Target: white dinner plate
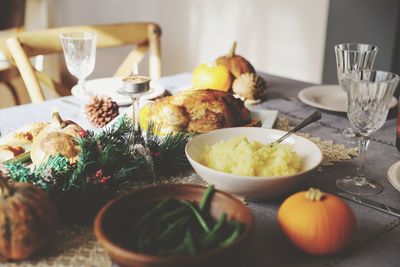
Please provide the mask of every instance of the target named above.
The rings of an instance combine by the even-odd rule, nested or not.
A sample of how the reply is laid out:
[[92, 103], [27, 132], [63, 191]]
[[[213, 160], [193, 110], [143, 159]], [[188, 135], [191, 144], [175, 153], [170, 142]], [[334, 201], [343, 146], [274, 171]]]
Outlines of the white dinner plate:
[[[132, 104], [130, 97], [124, 96], [117, 93], [117, 89], [122, 88], [122, 78], [111, 77], [113, 78], [104, 78], [89, 80], [85, 82], [85, 87], [89, 96], [99, 95], [103, 95], [111, 97], [119, 106], [124, 106]], [[142, 96], [141, 99], [148, 100], [156, 98], [163, 95], [165, 92], [165, 88], [159, 82], [155, 81], [151, 81], [150, 84], [151, 90], [149, 93]], [[72, 95], [77, 96], [82, 96], [78, 86], [76, 84], [71, 90]]]
[[[318, 85], [314, 86], [311, 86], [303, 89], [299, 92], [298, 97], [300, 101], [308, 105], [325, 110], [339, 112], [347, 112], [347, 105], [346, 94], [342, 88], [338, 85]], [[397, 98], [393, 97], [390, 104], [390, 108], [396, 107], [397, 103]]]
[[400, 191], [400, 161], [398, 161], [395, 163], [389, 168], [388, 173], [388, 178], [389, 182], [393, 185], [393, 187], [399, 191]]

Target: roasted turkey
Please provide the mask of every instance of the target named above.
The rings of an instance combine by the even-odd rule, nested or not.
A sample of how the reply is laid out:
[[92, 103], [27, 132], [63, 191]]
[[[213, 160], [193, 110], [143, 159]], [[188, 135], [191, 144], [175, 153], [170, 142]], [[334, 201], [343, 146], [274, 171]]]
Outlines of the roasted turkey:
[[194, 91], [185, 91], [178, 94], [157, 99], [154, 103], [149, 104], [148, 110], [147, 119], [156, 123], [161, 123], [162, 130], [175, 132], [182, 131], [201, 133], [216, 129], [230, 127], [247, 125], [250, 121], [249, 110], [244, 107], [244, 102], [225, 92], [213, 90], [196, 90]]

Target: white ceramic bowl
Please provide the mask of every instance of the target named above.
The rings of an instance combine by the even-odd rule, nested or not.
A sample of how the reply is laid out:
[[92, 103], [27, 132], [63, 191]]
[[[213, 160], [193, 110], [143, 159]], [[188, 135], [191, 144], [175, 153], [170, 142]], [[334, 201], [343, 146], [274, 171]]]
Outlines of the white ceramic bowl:
[[294, 150], [303, 160], [303, 168], [299, 173], [289, 176], [276, 176], [272, 177], [258, 176], [244, 176], [217, 171], [201, 164], [200, 159], [204, 151], [206, 145], [212, 145], [220, 141], [229, 139], [240, 135], [244, 135], [251, 141], [255, 140], [265, 144], [272, 142], [287, 133], [279, 130], [253, 127], [236, 127], [216, 130], [196, 136], [188, 142], [185, 149], [186, 155], [195, 171], [207, 182], [215, 185], [218, 189], [242, 196], [249, 200], [257, 200], [281, 194], [293, 188], [309, 176], [309, 172], [319, 166], [323, 158], [322, 152], [317, 145], [303, 137], [297, 135], [293, 135], [285, 140], [284, 143], [291, 144]]

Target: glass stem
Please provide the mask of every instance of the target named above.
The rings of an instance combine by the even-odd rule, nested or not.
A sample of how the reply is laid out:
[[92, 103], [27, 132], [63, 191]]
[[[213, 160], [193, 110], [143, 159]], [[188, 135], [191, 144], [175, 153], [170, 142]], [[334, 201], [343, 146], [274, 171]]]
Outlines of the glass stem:
[[355, 178], [354, 177], [355, 183], [355, 184], [361, 186], [361, 185], [365, 185], [367, 182], [365, 177], [364, 170], [365, 161], [367, 150], [369, 143], [369, 139], [363, 136], [360, 136], [359, 143], [359, 164], [357, 170], [357, 174]]
[[86, 90], [85, 85], [85, 78], [79, 78], [78, 81], [78, 86], [79, 86], [82, 93], [82, 96], [80, 100], [81, 104], [81, 110], [85, 115], [85, 106], [88, 101], [87, 100]]
[[139, 97], [133, 96], [132, 99], [133, 118], [134, 129], [137, 130], [139, 129], [139, 101], [140, 101]]
[[79, 80], [78, 78], [78, 84], [81, 89], [82, 93], [82, 96], [85, 97], [86, 95], [85, 84], [85, 80], [84, 78], [80, 78]]

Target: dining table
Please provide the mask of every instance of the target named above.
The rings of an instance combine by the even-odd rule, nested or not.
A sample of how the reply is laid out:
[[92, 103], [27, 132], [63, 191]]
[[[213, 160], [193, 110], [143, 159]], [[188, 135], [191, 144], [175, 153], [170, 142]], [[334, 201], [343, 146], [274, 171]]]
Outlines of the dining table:
[[[255, 230], [251, 240], [241, 252], [236, 262], [237, 266], [372, 266], [400, 266], [400, 218], [396, 216], [383, 212], [346, 200], [356, 215], [357, 226], [353, 240], [349, 247], [334, 255], [322, 256], [312, 256], [302, 252], [290, 243], [280, 229], [277, 220], [277, 212], [283, 200], [295, 192], [308, 189], [310, 187], [318, 188], [325, 192], [337, 194], [336, 179], [355, 174], [359, 158], [355, 157], [346, 160], [335, 161], [331, 166], [322, 166], [309, 174], [306, 180], [294, 190], [279, 196], [255, 202], [246, 202], [255, 218]], [[370, 136], [370, 144], [366, 160], [365, 171], [367, 177], [377, 181], [384, 186], [383, 192], [368, 198], [393, 207], [400, 209], [400, 192], [388, 181], [387, 174], [389, 167], [400, 159], [400, 153], [395, 145], [397, 120], [397, 108], [392, 108], [389, 113], [388, 117], [383, 127]], [[0, 109], [0, 131], [5, 134], [33, 121], [48, 121], [53, 108], [57, 107], [63, 117], [74, 121], [87, 129], [94, 128], [80, 111], [79, 100], [75, 95], [48, 100], [38, 104], [27, 104], [8, 108]], [[256, 105], [255, 108], [262, 109], [279, 110], [279, 116], [288, 119], [292, 125], [296, 125], [317, 109], [302, 103], [297, 97], [299, 91], [313, 84], [263, 73], [259, 73], [267, 82], [267, 91], [266, 100]], [[356, 139], [343, 136], [342, 130], [350, 126], [345, 113], [320, 110], [322, 119], [306, 127], [301, 131], [316, 137], [349, 147], [357, 147]], [[160, 82], [171, 95], [191, 84], [191, 73], [181, 73], [161, 78]], [[13, 263], [18, 266], [25, 266], [24, 262]], [[36, 266], [42, 266], [39, 259]], [[98, 266], [94, 263], [86, 266]], [[122, 111], [127, 107], [121, 107]], [[178, 178], [173, 182], [179, 182]]]

